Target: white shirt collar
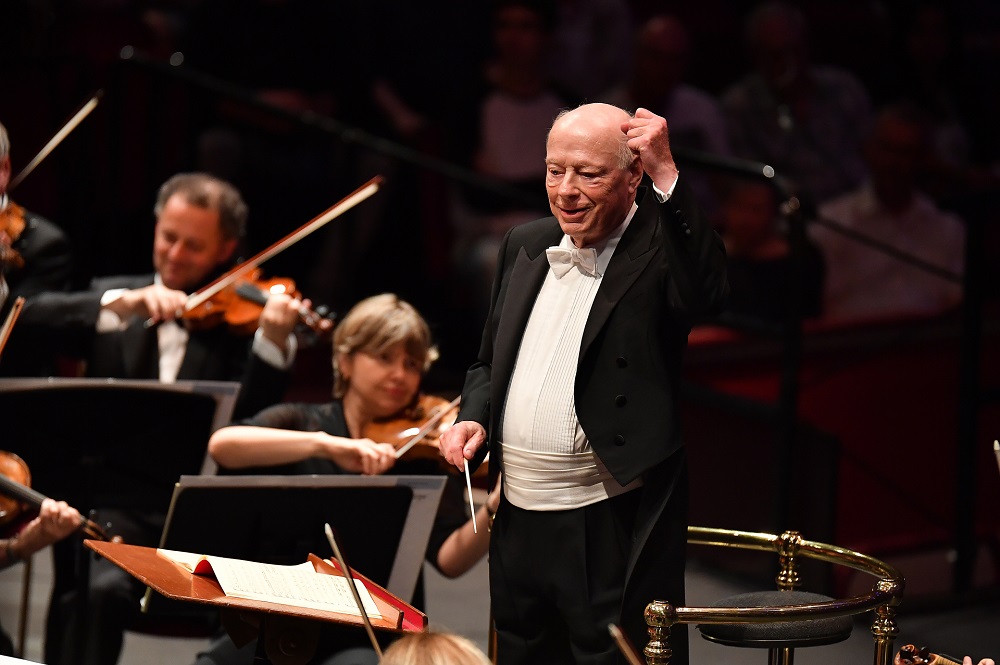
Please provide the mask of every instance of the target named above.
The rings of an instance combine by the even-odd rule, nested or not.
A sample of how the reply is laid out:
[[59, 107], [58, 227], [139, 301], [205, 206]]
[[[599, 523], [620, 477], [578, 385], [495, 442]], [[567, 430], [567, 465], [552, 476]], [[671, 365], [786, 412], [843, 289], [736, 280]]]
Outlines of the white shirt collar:
[[[597, 250], [598, 255], [597, 260], [597, 266], [598, 274], [603, 276], [609, 264], [617, 245], [634, 216], [638, 207], [634, 201], [632, 206], [624, 221], [617, 227], [609, 237], [602, 242], [592, 246]], [[572, 249], [576, 247], [569, 236], [565, 234], [560, 242], [559, 247], [567, 249]]]

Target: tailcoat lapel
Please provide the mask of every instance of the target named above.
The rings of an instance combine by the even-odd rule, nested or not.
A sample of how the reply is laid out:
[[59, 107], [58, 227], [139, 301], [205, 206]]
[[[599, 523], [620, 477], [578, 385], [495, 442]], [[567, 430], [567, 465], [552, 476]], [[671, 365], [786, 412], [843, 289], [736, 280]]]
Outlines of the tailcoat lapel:
[[[616, 305], [632, 286], [655, 254], [651, 245], [657, 225], [658, 206], [649, 203], [640, 206], [621, 239], [602, 279], [600, 287], [594, 301], [583, 333], [579, 357], [583, 358], [587, 350], [605, 324]], [[642, 203], [644, 189], [640, 189], [640, 197], [636, 200]]]

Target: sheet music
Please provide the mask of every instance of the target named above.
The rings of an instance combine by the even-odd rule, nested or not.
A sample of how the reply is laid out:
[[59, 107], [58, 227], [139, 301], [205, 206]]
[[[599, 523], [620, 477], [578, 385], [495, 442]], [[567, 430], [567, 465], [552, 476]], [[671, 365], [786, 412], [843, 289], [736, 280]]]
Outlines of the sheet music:
[[[206, 556], [170, 550], [158, 549], [158, 553], [197, 574], [213, 574], [227, 596], [256, 600], [361, 616], [345, 577], [317, 573], [311, 563], [307, 562], [293, 566], [266, 564], [222, 557]], [[383, 618], [364, 584], [355, 578], [354, 582], [366, 611], [370, 617]]]

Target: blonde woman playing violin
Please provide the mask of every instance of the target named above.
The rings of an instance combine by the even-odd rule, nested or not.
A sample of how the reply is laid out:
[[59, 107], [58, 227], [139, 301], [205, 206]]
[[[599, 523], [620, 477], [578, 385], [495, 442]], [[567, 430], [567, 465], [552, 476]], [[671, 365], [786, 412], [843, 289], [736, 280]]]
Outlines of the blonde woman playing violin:
[[[336, 328], [333, 341], [334, 400], [323, 404], [278, 404], [239, 424], [217, 430], [209, 442], [209, 453], [220, 466], [231, 469], [254, 469], [255, 473], [265, 466], [270, 474], [332, 474], [349, 473], [378, 474], [389, 472], [443, 474], [438, 460], [396, 460], [393, 444], [368, 439], [364, 434], [372, 423], [403, 413], [416, 401], [422, 377], [437, 357], [426, 322], [412, 306], [391, 294], [382, 294], [357, 303]], [[470, 569], [487, 552], [489, 540], [488, 524], [500, 500], [496, 489], [477, 511], [478, 534], [465, 513], [463, 478], [452, 474], [446, 484], [425, 557], [444, 575], [455, 578]], [[233, 663], [250, 661], [222, 654], [231, 648], [224, 643], [203, 656], [199, 663]]]

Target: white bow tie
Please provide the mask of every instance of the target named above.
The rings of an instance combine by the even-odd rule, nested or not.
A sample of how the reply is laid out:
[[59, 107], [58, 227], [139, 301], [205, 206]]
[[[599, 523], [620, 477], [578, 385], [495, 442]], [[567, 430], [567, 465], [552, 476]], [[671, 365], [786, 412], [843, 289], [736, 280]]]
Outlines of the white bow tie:
[[597, 268], [597, 252], [595, 248], [585, 248], [581, 249], [575, 248], [549, 247], [546, 251], [546, 255], [552, 270], [557, 278], [562, 278], [575, 264], [582, 273], [595, 277], [600, 277]]

